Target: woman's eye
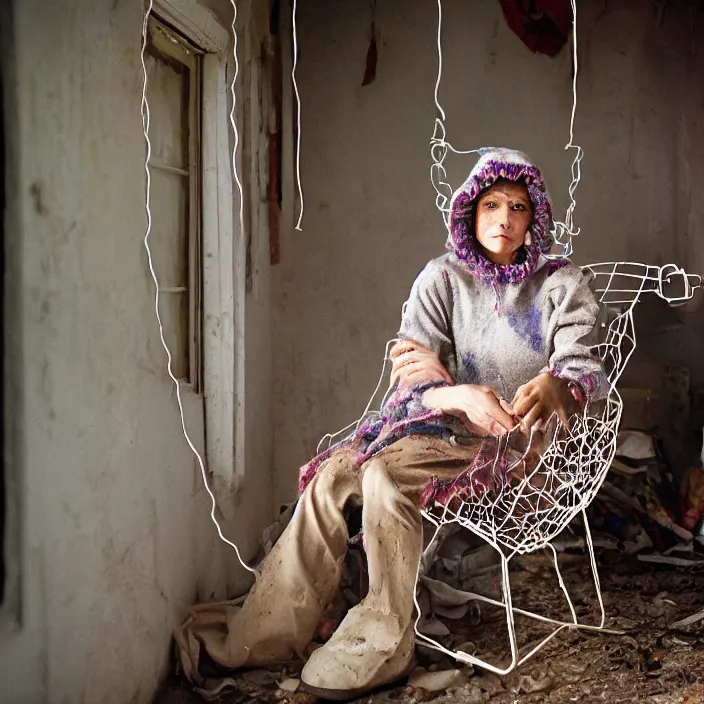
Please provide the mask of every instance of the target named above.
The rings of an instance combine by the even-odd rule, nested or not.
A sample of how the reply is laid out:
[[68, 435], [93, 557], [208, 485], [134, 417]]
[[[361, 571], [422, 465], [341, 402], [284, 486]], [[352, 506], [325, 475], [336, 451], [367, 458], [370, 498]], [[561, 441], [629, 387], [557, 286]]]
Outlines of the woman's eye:
[[497, 207], [496, 203], [492, 201], [485, 201], [484, 203], [484, 207], [489, 209], [493, 209]]
[[518, 203], [520, 204], [515, 204], [513, 207], [514, 210], [519, 211], [525, 211], [527, 210], [526, 205]]

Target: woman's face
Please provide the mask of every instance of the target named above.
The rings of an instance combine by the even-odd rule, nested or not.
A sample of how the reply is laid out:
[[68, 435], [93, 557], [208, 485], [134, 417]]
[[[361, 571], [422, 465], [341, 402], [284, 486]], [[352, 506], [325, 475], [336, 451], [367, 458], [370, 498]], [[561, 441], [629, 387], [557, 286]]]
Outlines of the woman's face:
[[527, 231], [531, 224], [533, 215], [531, 202], [526, 185], [506, 180], [500, 180], [487, 189], [480, 197], [477, 203], [475, 221], [475, 234], [484, 251], [485, 256], [496, 264], [507, 265], [513, 263], [518, 249], [523, 245]]

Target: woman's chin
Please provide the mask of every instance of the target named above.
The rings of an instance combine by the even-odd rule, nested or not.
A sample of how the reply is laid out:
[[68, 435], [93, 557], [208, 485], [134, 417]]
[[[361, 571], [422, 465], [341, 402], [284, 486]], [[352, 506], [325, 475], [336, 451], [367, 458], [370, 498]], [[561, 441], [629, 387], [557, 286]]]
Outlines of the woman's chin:
[[492, 262], [499, 265], [507, 265], [511, 264], [514, 258], [514, 251], [508, 248], [499, 251], [485, 250], [485, 253]]

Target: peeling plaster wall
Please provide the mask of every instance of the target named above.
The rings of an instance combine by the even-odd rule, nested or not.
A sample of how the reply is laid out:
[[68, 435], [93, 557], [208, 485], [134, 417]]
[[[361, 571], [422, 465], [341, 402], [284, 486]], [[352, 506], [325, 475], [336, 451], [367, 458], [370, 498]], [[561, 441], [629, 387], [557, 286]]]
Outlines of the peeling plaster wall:
[[[134, 0], [63, 2], [26, 1], [3, 4], [2, 64], [8, 145], [6, 238], [7, 408], [11, 417], [10, 470], [22, 506], [11, 532], [20, 535], [21, 627], [0, 623], [0, 702], [11, 704], [148, 703], [170, 663], [170, 634], [193, 602], [226, 597], [226, 588], [240, 578], [233, 552], [219, 541], [209, 518], [209, 503], [194, 459], [182, 436], [173, 389], [167, 378], [153, 310], [153, 292], [142, 243], [145, 225], [143, 160], [145, 151], [139, 110], [142, 81], [139, 54], [143, 4]], [[272, 501], [268, 467], [247, 476], [236, 499], [235, 520], [225, 528], [250, 558], [269, 519]], [[189, 404], [186, 422], [192, 426], [201, 407]], [[260, 434], [248, 451], [269, 443], [269, 433]]]
[[[414, 278], [427, 260], [443, 253], [444, 235], [429, 181], [429, 143], [435, 116], [433, 91], [437, 68], [435, 43], [436, 5], [430, 2], [392, 0], [377, 5], [377, 28], [380, 36], [377, 81], [360, 88], [368, 40], [368, 11], [347, 0], [311, 0], [299, 4], [300, 59], [298, 76], [302, 101], [302, 173], [305, 201], [303, 232], [286, 232], [275, 283], [275, 457], [277, 502], [294, 496], [297, 467], [313, 454], [321, 434], [341, 428], [360, 415], [378, 379], [385, 343], [397, 330], [401, 308]], [[662, 28], [656, 25], [648, 3], [634, 0], [607, 3], [579, 3], [580, 70], [576, 141], [586, 149], [575, 220], [583, 231], [575, 245], [577, 263], [616, 259], [683, 264], [691, 271], [704, 271], [702, 232], [704, 204], [697, 191], [704, 172], [702, 13], [693, 25], [686, 9], [668, 8]], [[572, 64], [569, 49], [553, 59], [532, 54], [507, 27], [496, 0], [444, 0], [444, 78], [439, 96], [447, 112], [448, 139], [459, 149], [499, 144], [525, 150], [541, 165], [553, 195], [558, 216], [565, 213], [572, 155], [565, 152], [572, 101]], [[650, 341], [652, 356], [689, 363], [699, 383], [704, 377], [699, 360], [704, 307], [694, 305], [684, 317], [688, 324], [666, 343]], [[458, 186], [474, 162], [472, 157], [453, 157], [446, 162], [451, 184]], [[699, 53], [693, 56], [693, 36], [699, 38]]]

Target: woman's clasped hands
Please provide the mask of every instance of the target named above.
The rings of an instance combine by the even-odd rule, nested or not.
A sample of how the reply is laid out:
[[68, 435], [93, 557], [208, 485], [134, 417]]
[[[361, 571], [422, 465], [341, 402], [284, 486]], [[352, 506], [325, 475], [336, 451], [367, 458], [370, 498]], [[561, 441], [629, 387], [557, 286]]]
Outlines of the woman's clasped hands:
[[528, 436], [532, 429], [538, 430], [555, 414], [567, 427], [571, 415], [577, 410], [577, 404], [568, 386], [568, 382], [549, 373], [541, 373], [519, 388], [510, 403], [489, 386], [465, 384], [428, 389], [423, 396], [423, 404], [433, 410], [439, 410], [462, 421], [469, 431], [479, 436], [502, 435], [517, 427]]

